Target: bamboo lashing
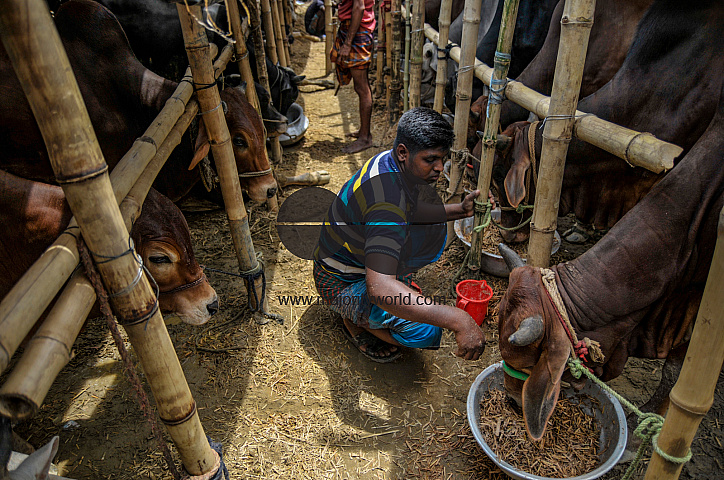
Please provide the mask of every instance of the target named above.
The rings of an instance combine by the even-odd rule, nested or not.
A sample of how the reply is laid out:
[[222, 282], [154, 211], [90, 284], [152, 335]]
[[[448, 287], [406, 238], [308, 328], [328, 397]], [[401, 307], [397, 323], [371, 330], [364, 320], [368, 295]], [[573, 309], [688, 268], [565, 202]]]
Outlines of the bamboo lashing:
[[401, 95], [402, 85], [400, 68], [401, 52], [402, 51], [400, 26], [401, 20], [401, 0], [392, 0], [392, 9], [391, 16], [393, 44], [391, 62], [390, 100], [388, 104], [388, 125], [391, 126], [395, 124], [401, 115]]
[[272, 16], [272, 21], [276, 46], [276, 50], [279, 63], [282, 67], [288, 67], [288, 61], [285, 53], [283, 41], [283, 33], [281, 29], [281, 23], [278, 0], [270, 0]]
[[[447, 80], [447, 54], [444, 47], [437, 47], [437, 68], [435, 84], [435, 92], [433, 109], [439, 113], [442, 113], [444, 106], [444, 101], [445, 87]], [[452, 0], [442, 0], [440, 10], [438, 23], [440, 28], [439, 37], [441, 43], [447, 45], [449, 38], [449, 31], [451, 20]]]
[[324, 0], [325, 10], [325, 71], [327, 75], [334, 71], [335, 66], [331, 61], [330, 55], [334, 44], [335, 36], [335, 28], [333, 20], [333, 13], [332, 0]]
[[[456, 103], [454, 127], [454, 133], [455, 137], [453, 145], [454, 152], [451, 156], [450, 180], [447, 192], [446, 203], [457, 203], [461, 201], [461, 195], [463, 191], [462, 179], [463, 169], [461, 162], [465, 162], [468, 122], [470, 109], [473, 78], [472, 66], [474, 65], [476, 49], [476, 40], [480, 18], [481, 0], [466, 0], [463, 12], [462, 49], [462, 56], [458, 73], [458, 82], [456, 96]], [[448, 243], [456, 237], [454, 231], [453, 222], [448, 222]], [[485, 197], [488, 192], [482, 192], [481, 196]]]
[[[486, 117], [483, 140], [483, 146], [477, 184], [477, 188], [481, 193], [476, 202], [476, 207], [487, 201], [487, 195], [491, 182], [502, 99], [499, 92], [504, 90], [511, 58], [512, 45], [518, 10], [519, 0], [505, 0], [504, 4], [498, 41], [494, 58], [494, 70]], [[470, 270], [476, 271], [480, 269], [482, 252], [483, 231], [477, 228], [485, 222], [485, 218], [489, 213], [489, 209], [482, 208], [475, 208], [474, 219], [474, 226], [471, 238], [471, 245], [468, 266]]]
[[402, 7], [405, 21], [405, 40], [404, 63], [403, 88], [403, 110], [405, 111], [409, 110], [409, 94], [410, 72], [411, 30], [411, 14], [410, 9]]
[[[96, 293], [84, 273], [77, 271], [68, 283], [39, 329], [28, 343], [23, 354], [0, 389], [0, 413], [16, 421], [32, 417], [41, 406], [53, 382], [62, 368], [68, 363], [72, 346], [96, 299]], [[185, 111], [159, 148], [157, 152], [120, 206], [126, 228], [130, 232], [134, 218], [137, 218], [144, 200], [156, 176], [173, 150], [181, 141], [183, 135], [198, 112], [198, 103], [192, 99], [187, 106]]]
[[530, 227], [530, 236], [528, 248], [528, 263], [534, 267], [547, 268], [550, 262], [551, 249], [557, 224], [557, 219], [566, 157], [573, 130], [573, 116], [576, 110], [590, 33], [593, 23], [595, 8], [595, 0], [566, 0], [561, 19], [560, 43], [552, 89], [550, 106], [543, 132], [543, 139], [533, 215]]
[[[289, 42], [286, 25], [287, 24], [286, 17], [286, 11], [287, 9], [285, 5], [286, 1], [284, 0], [278, 0], [278, 8], [279, 12], [280, 28], [282, 33], [283, 47], [285, 54], [285, 58], [287, 62], [287, 66], [291, 67], [290, 47]], [[291, 31], [291, 24], [290, 26], [290, 33]]]
[[385, 56], [386, 60], [385, 79], [386, 91], [385, 104], [389, 105], [391, 94], [391, 81], [392, 59], [392, 46], [393, 48], [392, 28], [391, 0], [386, 0], [385, 4], [390, 6], [385, 11], [384, 22], [385, 20], [385, 44], [386, 52]]
[[[659, 140], [651, 134], [638, 132], [601, 119], [594, 115], [576, 110], [573, 134], [577, 138], [600, 148], [626, 161], [631, 165], [644, 168], [655, 173], [661, 173], [674, 167], [674, 159], [684, 151], [681, 147]], [[545, 118], [548, 114], [550, 99], [518, 82], [509, 79], [504, 93], [506, 98], [536, 114], [540, 118]], [[493, 69], [476, 59], [475, 64], [475, 76], [489, 86]], [[425, 35], [439, 47], [439, 35], [431, 26], [425, 25]], [[460, 63], [461, 48], [456, 46], [450, 49], [450, 58]]]
[[[21, 278], [0, 303], [0, 371], [4, 371], [14, 353], [35, 322], [47, 307], [78, 264], [79, 258], [75, 240], [71, 235], [61, 234], [59, 238], [51, 245]], [[150, 161], [161, 157], [162, 147], [157, 150], [152, 145], [162, 145], [166, 143], [164, 139], [186, 108], [193, 91], [192, 85], [188, 82], [180, 82], [176, 90], [166, 102], [162, 110], [144, 133], [120, 161], [110, 174], [116, 200], [119, 203], [125, 198]], [[216, 72], [223, 70], [232, 55], [232, 49], [228, 45], [222, 52], [214, 66]], [[71, 219], [68, 229], [78, 226], [75, 219]], [[164, 163], [171, 151], [163, 157]], [[190, 79], [190, 69], [185, 77]]]
[[45, 141], [54, 173], [77, 220], [89, 249], [99, 261], [98, 268], [109, 294], [114, 313], [126, 330], [154, 395], [160, 417], [165, 422], [186, 469], [192, 476], [211, 472], [219, 457], [211, 448], [199, 420], [195, 405], [173, 346], [158, 308], [153, 290], [141, 271], [134, 252], [128, 249], [128, 235], [115, 198], [104, 160], [67, 57], [44, 2], [37, 0], [7, 1], [0, 13], [2, 38]]
[[266, 37], [266, 53], [272, 63], [276, 65], [279, 63], [279, 58], [277, 52], [277, 46], [275, 34], [274, 24], [270, 0], [258, 0], [260, 1], [264, 33]]
[[412, 7], [411, 44], [410, 77], [409, 94], [409, 104], [410, 108], [420, 107], [421, 103], [421, 93], [422, 59], [423, 58], [422, 51], [425, 39], [423, 31], [424, 26], [425, 0], [414, 0]]
[[[385, 55], [386, 48], [384, 26], [384, 0], [380, 0], [379, 3], [378, 12], [376, 48], [376, 72], [375, 93], [375, 97], [380, 98], [384, 93], [385, 88], [384, 83]], [[326, 55], [329, 59], [329, 54]]]
[[[670, 405], [657, 441], [658, 448], [666, 454], [675, 457], [686, 457], [699, 425], [713, 404], [717, 382], [724, 359], [724, 303], [720, 295], [724, 287], [724, 208], [719, 216], [717, 240], [706, 284], [691, 338], [678, 380], [669, 395]], [[683, 464], [672, 462], [662, 457], [655, 449], [646, 471], [645, 480], [666, 480], [679, 478]]]
[[226, 7], [232, 34], [235, 41], [234, 45], [234, 49], [239, 70], [242, 78], [247, 83], [246, 96], [250, 104], [261, 114], [260, 106], [255, 87], [255, 83], [250, 64], [245, 38], [242, 31], [241, 20], [239, 9], [238, 0], [227, 0], [225, 3]]
[[[262, 271], [252, 243], [247, 214], [244, 204], [238, 173], [230, 137], [223, 110], [219, 107], [221, 103], [218, 89], [214, 87], [197, 90], [198, 101], [203, 112], [208, 112], [204, 117], [204, 124], [207, 130], [212, 152], [220, 182], [233, 242], [241, 271], [257, 273]], [[209, 45], [205, 32], [196, 24], [183, 6], [177, 5], [190, 64], [196, 85], [206, 85], [214, 83], [213, 73], [209, 56]], [[263, 279], [257, 276], [255, 280], [247, 283], [247, 289], [250, 293], [250, 309], [255, 310], [266, 311], [266, 305], [256, 305], [255, 298], [262, 299]], [[190, 7], [192, 11], [201, 7]], [[266, 151], [262, 150], [265, 156]]]

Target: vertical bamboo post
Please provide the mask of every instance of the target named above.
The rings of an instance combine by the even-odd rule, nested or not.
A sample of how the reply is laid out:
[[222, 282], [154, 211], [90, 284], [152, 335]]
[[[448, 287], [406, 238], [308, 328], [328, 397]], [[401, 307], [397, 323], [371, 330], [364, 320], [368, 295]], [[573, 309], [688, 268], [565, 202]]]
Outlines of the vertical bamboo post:
[[406, 111], [409, 109], [409, 92], [410, 70], [411, 31], [411, 11], [409, 7], [404, 9], [405, 21], [405, 34], [404, 69], [403, 92], [403, 110]]
[[[240, 186], [237, 168], [224, 113], [220, 107], [221, 103], [218, 89], [215, 87], [196, 90], [201, 112], [207, 112], [204, 116], [204, 122], [211, 144], [211, 148], [219, 177], [231, 233], [240, 269], [244, 272], [257, 272], [260, 268], [252, 241], [246, 212]], [[215, 84], [209, 56], [209, 44], [204, 30], [194, 21], [187, 8], [196, 16], [195, 10], [200, 11], [200, 6], [188, 7], [177, 5], [190, 66], [192, 71], [195, 85]], [[250, 284], [246, 281], [246, 287], [249, 292], [255, 290], [257, 298], [261, 298], [263, 283], [261, 277]], [[266, 305], [255, 305], [253, 299], [249, 308], [266, 310]]]
[[273, 17], [270, 0], [260, 0], [262, 19], [264, 30], [266, 37], [266, 53], [270, 60], [275, 65], [279, 63], [279, 58], [277, 52], [277, 45], [276, 41]]
[[556, 224], [566, 156], [571, 137], [590, 32], [592, 27], [595, 8], [595, 0], [566, 0], [562, 14], [560, 42], [551, 96], [551, 100], [543, 135], [538, 184], [536, 188], [535, 206], [530, 226], [531, 230], [528, 249], [528, 260], [530, 265], [537, 267], [548, 267]]
[[252, 106], [261, 114], [260, 106], [254, 86], [254, 78], [251, 69], [245, 38], [242, 32], [239, 10], [238, 0], [227, 0], [226, 5], [228, 15], [232, 33], [235, 41], [234, 48], [240, 73], [242, 78], [247, 83], [246, 96]]
[[[724, 303], [720, 294], [724, 289], [724, 208], [719, 216], [717, 241], [701, 303], [692, 335], [679, 377], [669, 396], [670, 404], [663, 426], [658, 438], [658, 445], [661, 450], [671, 456], [684, 457], [687, 453], [701, 421], [712, 406], [718, 377], [724, 361]], [[645, 480], [666, 480], [679, 478], [683, 464], [668, 462], [654, 450], [646, 472]]]
[[384, 2], [386, 4], [384, 21], [385, 19], [385, 27], [386, 67], [385, 76], [386, 94], [385, 103], [389, 106], [391, 95], [391, 83], [392, 55], [393, 44], [392, 31], [392, 24], [391, 3], [390, 5], [391, 0], [388, 0]]
[[401, 0], [392, 0], [392, 9], [391, 16], [393, 44], [391, 62], [391, 70], [390, 101], [388, 104], [388, 124], [391, 126], [395, 124], [401, 115], [400, 109], [401, 105], [401, 93], [402, 87], [400, 67], [401, 53], [402, 48], [400, 27], [401, 21]]
[[414, 0], [412, 8], [411, 43], [411, 58], [409, 96], [409, 104], [410, 108], [420, 107], [421, 103], [421, 94], [422, 56], [422, 51], [425, 39], [423, 30], [424, 28], [424, 7], [425, 3], [424, 0]]
[[[278, 0], [279, 19], [281, 34], [282, 32], [283, 47], [285, 54], [285, 58], [287, 61], [287, 66], [291, 66], [291, 62], [289, 40], [289, 36], [287, 33], [286, 23], [287, 25], [286, 16], [286, 0]], [[290, 32], [291, 30], [291, 24], [290, 26]]]
[[143, 368], [157, 404], [159, 414], [176, 445], [186, 470], [192, 475], [202, 475], [218, 469], [218, 455], [211, 449], [200, 422], [195, 404], [161, 315], [152, 288], [140, 269], [134, 252], [128, 249], [128, 235], [116, 201], [105, 164], [87, 112], [61, 42], [44, 2], [37, 0], [10, 0], [0, 10], [0, 29], [3, 41], [43, 135], [55, 175], [77, 220], [89, 249], [99, 261], [98, 268], [109, 293], [114, 313], [127, 332]]
[[[446, 52], [438, 46], [437, 51], [437, 68], [435, 84], [435, 93], [433, 109], [439, 113], [442, 113], [444, 105], [444, 97], [445, 87], [447, 80], [447, 71], [448, 57]], [[449, 38], [449, 32], [451, 21], [452, 0], [442, 0], [440, 10], [439, 18], [438, 22], [439, 26], [439, 45], [447, 45]]]
[[[448, 196], [446, 203], [460, 203], [463, 190], [462, 180], [463, 166], [466, 161], [466, 150], [468, 122], [471, 100], [473, 73], [473, 68], [477, 44], [477, 36], [480, 19], [481, 0], [466, 0], [463, 13], [463, 22], [461, 54], [458, 72], [458, 82], [456, 96], [456, 112], [454, 124], [454, 135], [453, 152], [451, 160], [450, 180], [447, 192]], [[453, 228], [453, 222], [448, 222], [448, 243], [456, 238]], [[485, 198], [487, 191], [481, 194]]]
[[335, 70], [335, 66], [331, 61], [330, 55], [334, 44], [336, 32], [334, 27], [333, 18], [333, 11], [332, 0], [324, 0], [325, 10], [325, 62], [326, 67], [325, 71], [327, 75]]
[[385, 90], [384, 81], [385, 55], [386, 48], [384, 18], [384, 0], [380, 0], [378, 10], [377, 33], [377, 64], [375, 91], [375, 96], [379, 98], [383, 95]]
[[282, 67], [287, 67], [288, 63], [284, 48], [283, 33], [281, 29], [281, 23], [278, 0], [270, 0], [275, 41], [276, 43], [276, 50], [279, 63]]
[[[494, 72], [491, 82], [492, 86], [486, 113], [486, 120], [483, 139], [483, 149], [481, 155], [481, 161], [477, 183], [477, 188], [481, 193], [479, 203], [486, 199], [490, 187], [500, 115], [512, 48], [512, 44], [519, 4], [519, 0], [505, 0], [498, 41], [494, 58]], [[481, 261], [483, 232], [473, 230], [468, 266], [470, 270], [477, 271], [480, 267]], [[476, 207], [474, 217], [474, 227], [482, 225], [486, 212]]]

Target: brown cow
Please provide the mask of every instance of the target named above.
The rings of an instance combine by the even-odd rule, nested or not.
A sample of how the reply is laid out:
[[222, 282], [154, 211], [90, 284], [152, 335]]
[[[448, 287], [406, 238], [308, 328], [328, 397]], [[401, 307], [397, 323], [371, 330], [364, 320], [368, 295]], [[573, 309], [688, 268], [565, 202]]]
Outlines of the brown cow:
[[[711, 0], [685, 6], [671, 0], [656, 0], [641, 20], [635, 39], [624, 63], [612, 80], [599, 90], [580, 101], [578, 108], [608, 121], [642, 132], [650, 132], [659, 138], [682, 147], [685, 154], [699, 139], [715, 112], [724, 70], [724, 44], [718, 40], [724, 35], [724, 4]], [[574, 139], [568, 149], [559, 208], [559, 216], [572, 212], [578, 220], [602, 230], [610, 228], [646, 194], [664, 176], [654, 174], [640, 167], [632, 168], [620, 159], [596, 147]], [[504, 155], [496, 155], [493, 178], [502, 206], [518, 206], [525, 197], [536, 198], [534, 185], [526, 192], [526, 181], [532, 162], [529, 152], [527, 122], [516, 122], [503, 133], [513, 137], [513, 147]], [[500, 221], [506, 227], [518, 225], [522, 217], [513, 211], [505, 210]], [[504, 239], [509, 242], [526, 240], [528, 233], [527, 228], [514, 233], [503, 232]], [[542, 129], [535, 130], [535, 158], [538, 166], [542, 143]]]
[[[704, 133], [677, 166], [668, 174], [593, 247], [577, 259], [551, 267], [558, 291], [578, 338], [587, 337], [600, 343], [605, 359], [596, 363], [587, 356], [587, 363], [603, 381], [611, 380], [621, 373], [629, 356], [666, 359], [660, 385], [644, 409], [650, 411], [661, 405], [677, 377], [703, 293], [717, 238], [717, 227], [724, 203], [724, 85], [720, 79], [717, 112]], [[501, 355], [506, 363], [513, 368], [531, 374], [525, 382], [506, 375], [504, 381], [507, 392], [522, 405], [529, 435], [537, 440], [543, 435], [547, 421], [554, 409], [571, 344], [542, 282], [540, 269], [526, 266], [507, 249], [505, 256], [511, 269], [510, 282], [499, 308], [499, 338]]]
[[[62, 5], [56, 12], [55, 23], [69, 58], [106, 161], [111, 169], [144, 131], [176, 88], [177, 83], [160, 77], [144, 67], [134, 56], [122, 28], [111, 12], [97, 3], [85, 0], [72, 0]], [[0, 91], [4, 100], [0, 104], [0, 142], [3, 146], [0, 167], [19, 176], [49, 183], [55, 182], [43, 143], [43, 139], [4, 49], [0, 48]], [[247, 189], [252, 199], [262, 202], [276, 194], [277, 186], [271, 173], [266, 151], [262, 120], [238, 88], [226, 88], [219, 93], [226, 108], [226, 117], [239, 173], [270, 171], [263, 175], [242, 179], [242, 187]], [[186, 143], [179, 146], [159, 175], [155, 187], [174, 201], [187, 193], [200, 178], [198, 169], [187, 171], [194, 155], [209, 149], [201, 115], [198, 130], [201, 134], [195, 139], [193, 148]]]
[[[140, 254], [145, 266], [156, 281], [160, 289], [159, 304], [162, 312], [176, 314], [186, 323], [197, 325], [205, 323], [219, 308], [217, 295], [209, 283], [194, 256], [188, 226], [180, 210], [167, 198], [152, 189], [144, 202], [141, 214], [134, 224], [131, 234], [136, 250]], [[62, 233], [72, 216], [61, 187], [23, 179], [0, 170], [0, 224], [13, 227], [6, 229], [0, 241], [0, 298], [4, 297], [22, 275], [57, 237]]]

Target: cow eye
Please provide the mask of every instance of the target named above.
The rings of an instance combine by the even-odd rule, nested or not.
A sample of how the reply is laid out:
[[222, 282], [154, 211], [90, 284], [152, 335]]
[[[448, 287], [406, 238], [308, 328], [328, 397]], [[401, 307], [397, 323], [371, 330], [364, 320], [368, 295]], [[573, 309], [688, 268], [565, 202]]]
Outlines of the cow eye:
[[248, 146], [246, 141], [244, 137], [240, 135], [238, 135], [233, 138], [233, 145], [240, 147], [245, 148]]
[[160, 255], [162, 256], [150, 256], [149, 259], [150, 262], [156, 264], [168, 264], [172, 263], [170, 258], [169, 257], [165, 255]]

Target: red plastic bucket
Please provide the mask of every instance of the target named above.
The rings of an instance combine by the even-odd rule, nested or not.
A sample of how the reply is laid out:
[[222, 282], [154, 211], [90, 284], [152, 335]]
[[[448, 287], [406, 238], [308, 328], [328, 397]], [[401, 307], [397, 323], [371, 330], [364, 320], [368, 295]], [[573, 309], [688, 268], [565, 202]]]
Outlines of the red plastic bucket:
[[458, 283], [456, 287], [457, 296], [456, 307], [466, 311], [475, 321], [478, 325], [482, 325], [487, 313], [489, 300], [492, 298], [493, 293], [492, 289], [485, 280], [465, 280]]

